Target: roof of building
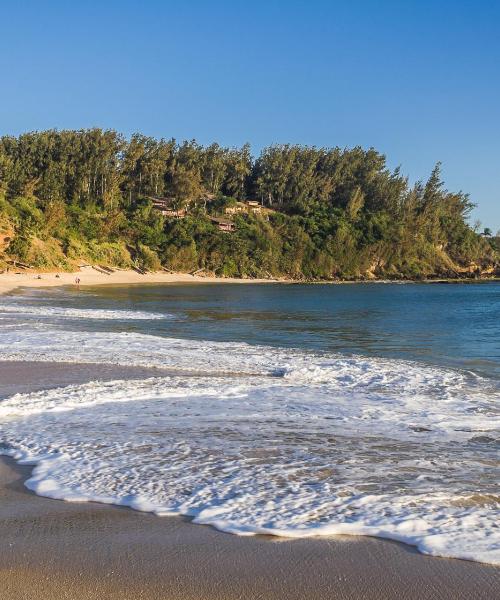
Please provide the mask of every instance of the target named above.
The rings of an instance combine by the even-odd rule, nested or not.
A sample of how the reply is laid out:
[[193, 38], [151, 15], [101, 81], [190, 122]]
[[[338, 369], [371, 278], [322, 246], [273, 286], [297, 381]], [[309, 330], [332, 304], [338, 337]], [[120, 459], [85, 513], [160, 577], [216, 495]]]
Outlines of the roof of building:
[[230, 224], [235, 224], [231, 220], [213, 216], [209, 216], [210, 220], [217, 223]]

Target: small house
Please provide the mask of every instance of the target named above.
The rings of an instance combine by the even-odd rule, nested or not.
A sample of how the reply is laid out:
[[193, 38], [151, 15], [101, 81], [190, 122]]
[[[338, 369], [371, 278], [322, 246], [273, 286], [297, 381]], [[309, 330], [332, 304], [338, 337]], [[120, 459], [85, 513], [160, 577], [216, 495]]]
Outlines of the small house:
[[167, 217], [172, 218], [181, 219], [185, 217], [187, 213], [185, 209], [180, 209], [176, 210], [172, 209], [164, 209], [160, 210], [161, 214]]
[[262, 209], [262, 207], [258, 201], [252, 201], [247, 201], [246, 204], [249, 209], [254, 213], [260, 213]]
[[231, 232], [235, 231], [235, 224], [231, 221], [229, 220], [216, 217], [211, 217], [210, 220], [215, 224], [216, 224], [219, 230], [225, 232]]
[[153, 197], [149, 196], [148, 199], [152, 200], [153, 207], [159, 210], [164, 209], [165, 209], [171, 206], [175, 200], [175, 198], [173, 197]]
[[246, 207], [242, 204], [238, 204], [233, 206], [229, 206], [225, 208], [225, 214], [232, 215], [240, 213], [245, 211]]

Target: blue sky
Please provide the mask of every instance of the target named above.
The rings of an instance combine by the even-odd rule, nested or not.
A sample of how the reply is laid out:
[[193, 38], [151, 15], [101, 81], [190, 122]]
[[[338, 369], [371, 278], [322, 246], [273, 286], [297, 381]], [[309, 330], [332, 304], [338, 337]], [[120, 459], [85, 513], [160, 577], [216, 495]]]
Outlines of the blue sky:
[[255, 153], [269, 143], [285, 142], [332, 146], [373, 146], [386, 155], [391, 168], [400, 164], [411, 180], [426, 178], [437, 160], [442, 161], [446, 188], [467, 191], [478, 205], [473, 217], [496, 231], [500, 227], [500, 1], [322, 1], [299, 2], [292, 0], [215, 1], [69, 2], [20, 0], [0, 3], [0, 134], [15, 134], [34, 129], [100, 127], [117, 129], [127, 135], [137, 130], [150, 135], [235, 145], [250, 142]]

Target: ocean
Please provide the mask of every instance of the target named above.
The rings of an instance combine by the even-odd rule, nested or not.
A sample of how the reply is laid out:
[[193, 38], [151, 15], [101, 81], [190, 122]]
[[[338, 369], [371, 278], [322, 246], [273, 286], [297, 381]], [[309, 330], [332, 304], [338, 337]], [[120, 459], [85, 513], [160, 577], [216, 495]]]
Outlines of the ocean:
[[73, 501], [93, 500], [166, 515], [184, 515], [227, 532], [242, 535], [269, 534], [288, 538], [340, 534], [381, 536], [414, 545], [423, 553], [500, 564], [499, 483], [500, 413], [500, 283], [447, 285], [374, 283], [345, 285], [213, 284], [81, 287], [77, 289], [22, 290], [0, 297], [0, 360], [48, 361], [123, 365], [155, 367], [149, 378], [108, 381], [95, 381], [12, 396], [0, 401], [0, 451], [35, 467], [27, 486], [40, 495]]

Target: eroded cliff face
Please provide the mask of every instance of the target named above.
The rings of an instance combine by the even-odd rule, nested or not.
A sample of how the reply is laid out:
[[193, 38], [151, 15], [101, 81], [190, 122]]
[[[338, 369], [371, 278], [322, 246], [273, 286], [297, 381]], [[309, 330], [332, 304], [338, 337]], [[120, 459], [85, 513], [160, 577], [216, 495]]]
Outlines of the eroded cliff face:
[[413, 257], [401, 256], [396, 259], [386, 252], [384, 257], [376, 254], [372, 256], [366, 270], [360, 270], [357, 274], [357, 278], [365, 280], [396, 279], [434, 279], [438, 278], [453, 279], [493, 278], [500, 276], [500, 258], [494, 249], [486, 246], [483, 256], [478, 260], [453, 259], [445, 250], [445, 246], [441, 244], [434, 247], [430, 257]]

